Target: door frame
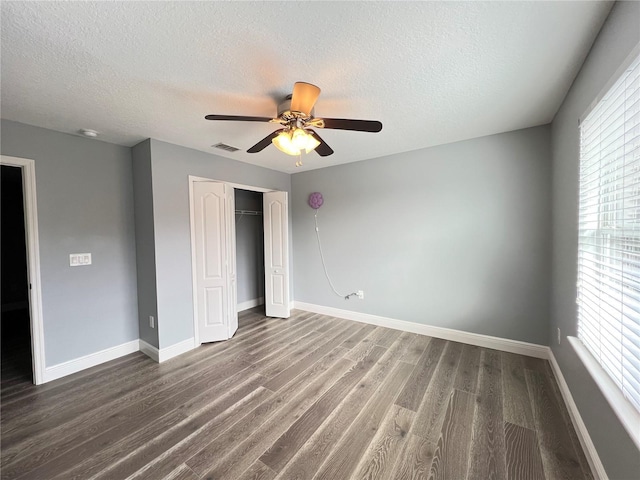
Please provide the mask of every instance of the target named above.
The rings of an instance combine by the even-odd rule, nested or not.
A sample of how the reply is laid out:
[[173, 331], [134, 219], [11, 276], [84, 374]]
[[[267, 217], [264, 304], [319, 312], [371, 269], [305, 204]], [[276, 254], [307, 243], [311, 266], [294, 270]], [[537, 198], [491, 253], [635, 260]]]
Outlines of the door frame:
[[[198, 319], [197, 297], [196, 280], [197, 282], [196, 269], [196, 260], [194, 201], [193, 189], [194, 183], [204, 181], [222, 183], [235, 188], [263, 193], [270, 192], [277, 190], [262, 187], [240, 184], [212, 178], [190, 175], [188, 175], [189, 202], [191, 254], [192, 284], [193, 322], [194, 330], [194, 346], [197, 347], [201, 345], [199, 334]], [[286, 254], [290, 257], [288, 250]]]
[[37, 205], [35, 169], [35, 161], [30, 159], [0, 155], [0, 165], [18, 167], [22, 170], [24, 205], [25, 229], [28, 277], [30, 285], [29, 298], [31, 333], [32, 367], [34, 384], [39, 385], [45, 382], [45, 354], [41, 286]]

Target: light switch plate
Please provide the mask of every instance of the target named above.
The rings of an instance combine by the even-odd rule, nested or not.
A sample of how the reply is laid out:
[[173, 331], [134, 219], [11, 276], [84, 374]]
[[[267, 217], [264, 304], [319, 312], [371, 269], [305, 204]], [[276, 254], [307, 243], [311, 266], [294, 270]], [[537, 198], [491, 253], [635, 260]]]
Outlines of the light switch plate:
[[84, 266], [92, 264], [92, 260], [91, 253], [81, 253], [79, 254], [70, 254], [69, 256], [70, 262], [70, 266], [74, 267], [77, 266]]

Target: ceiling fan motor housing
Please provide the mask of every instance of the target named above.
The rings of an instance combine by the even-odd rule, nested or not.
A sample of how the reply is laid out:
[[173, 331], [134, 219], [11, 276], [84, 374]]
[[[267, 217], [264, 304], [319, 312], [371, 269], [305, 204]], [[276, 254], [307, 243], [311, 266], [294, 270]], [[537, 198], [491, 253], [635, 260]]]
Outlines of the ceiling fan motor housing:
[[278, 105], [277, 112], [277, 117], [286, 120], [291, 120], [299, 118], [306, 120], [314, 117], [315, 113], [315, 108], [312, 109], [309, 116], [302, 112], [297, 112], [291, 111], [291, 104], [292, 94], [286, 96], [284, 100]]

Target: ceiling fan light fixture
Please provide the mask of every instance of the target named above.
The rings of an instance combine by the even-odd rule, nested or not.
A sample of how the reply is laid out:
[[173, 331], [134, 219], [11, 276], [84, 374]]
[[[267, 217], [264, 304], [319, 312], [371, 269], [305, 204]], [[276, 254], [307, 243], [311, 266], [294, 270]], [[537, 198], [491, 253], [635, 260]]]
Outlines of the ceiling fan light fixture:
[[289, 155], [295, 156], [299, 156], [303, 150], [308, 154], [321, 144], [315, 137], [305, 130], [301, 128], [295, 128], [295, 129], [282, 132], [272, 139], [272, 143], [281, 151]]
[[321, 90], [317, 86], [304, 82], [295, 82], [293, 89], [293, 93], [286, 96], [283, 102], [278, 105], [276, 118], [267, 117], [211, 114], [205, 116], [206, 120], [225, 121], [266, 122], [278, 124], [279, 128], [268, 135], [247, 150], [251, 154], [261, 152], [272, 143], [285, 154], [293, 156], [300, 156], [303, 151], [307, 153], [314, 151], [321, 157], [326, 157], [331, 155], [335, 152], [321, 137], [315, 129], [329, 129], [377, 133], [382, 130], [382, 123], [378, 121], [335, 118], [315, 118], [314, 107]]
[[315, 149], [320, 143], [316, 138], [307, 131], [300, 128], [296, 128], [292, 134], [292, 142], [294, 146], [300, 150], [305, 150], [308, 154]]
[[300, 155], [300, 150], [293, 144], [292, 140], [291, 131], [283, 131], [276, 136], [272, 139], [272, 143], [281, 151], [289, 155], [296, 156]]

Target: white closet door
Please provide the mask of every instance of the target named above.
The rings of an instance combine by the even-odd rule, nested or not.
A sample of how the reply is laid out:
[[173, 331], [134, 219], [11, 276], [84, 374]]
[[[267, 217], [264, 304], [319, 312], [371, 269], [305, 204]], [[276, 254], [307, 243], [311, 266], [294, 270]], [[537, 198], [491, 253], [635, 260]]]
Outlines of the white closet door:
[[226, 191], [227, 187], [223, 183], [207, 182], [196, 182], [193, 187], [194, 203], [194, 220], [196, 259], [196, 288], [198, 327], [198, 339], [200, 343], [229, 339], [229, 295], [227, 262], [229, 253], [227, 233]]
[[264, 238], [265, 256], [265, 307], [267, 316], [286, 318], [290, 317], [289, 298], [288, 242], [288, 213], [287, 192], [269, 192], [263, 194]]

